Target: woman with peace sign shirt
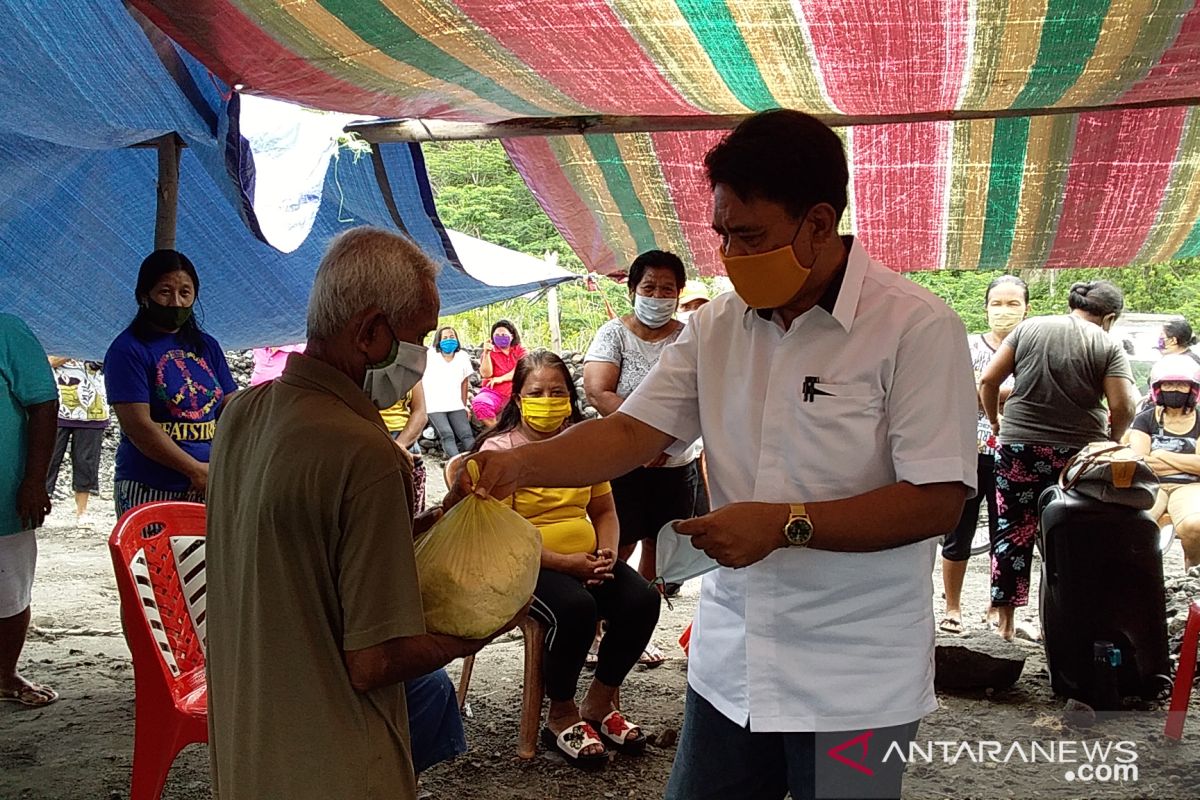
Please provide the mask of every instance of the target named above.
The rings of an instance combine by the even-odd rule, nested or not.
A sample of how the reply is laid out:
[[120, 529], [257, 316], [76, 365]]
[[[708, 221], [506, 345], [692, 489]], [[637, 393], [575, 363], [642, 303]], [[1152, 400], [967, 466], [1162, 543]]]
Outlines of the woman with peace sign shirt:
[[222, 404], [237, 388], [218, 341], [200, 329], [193, 310], [201, 286], [195, 267], [182, 253], [157, 249], [141, 263], [135, 293], [139, 311], [129, 326], [113, 341], [105, 357], [105, 379], [108, 396], [123, 431], [117, 454], [114, 494], [118, 516], [139, 504], [163, 500], [202, 500], [207, 486], [209, 450]]

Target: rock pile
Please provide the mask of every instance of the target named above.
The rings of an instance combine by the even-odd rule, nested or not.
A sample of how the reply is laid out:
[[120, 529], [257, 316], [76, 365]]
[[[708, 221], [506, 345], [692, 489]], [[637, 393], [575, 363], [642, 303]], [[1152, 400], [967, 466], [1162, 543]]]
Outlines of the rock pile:
[[249, 387], [254, 365], [254, 361], [252, 351], [229, 351], [225, 353], [228, 366], [237, 384], [241, 388]]
[[1170, 637], [1170, 650], [1173, 658], [1177, 658], [1182, 645], [1182, 639], [1187, 620], [1189, 607], [1192, 601], [1200, 600], [1200, 567], [1193, 567], [1186, 575], [1168, 578], [1165, 583], [1164, 590], [1166, 606], [1168, 633]]

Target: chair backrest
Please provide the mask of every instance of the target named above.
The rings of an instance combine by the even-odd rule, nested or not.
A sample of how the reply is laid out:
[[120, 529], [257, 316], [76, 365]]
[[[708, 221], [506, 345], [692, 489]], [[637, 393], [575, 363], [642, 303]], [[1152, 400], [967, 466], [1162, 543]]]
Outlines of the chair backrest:
[[448, 459], [443, 468], [443, 477], [447, 487], [452, 487], [460, 464], [468, 458], [468, 454], [460, 454]]
[[[203, 504], [171, 501], [145, 504], [132, 509], [119, 520], [108, 540], [121, 599], [123, 620], [136, 671], [141, 678], [149, 669], [161, 673], [168, 687], [173, 686], [180, 676], [204, 665], [206, 602], [205, 539], [206, 513]], [[152, 668], [148, 661], [154, 661], [158, 669]]]

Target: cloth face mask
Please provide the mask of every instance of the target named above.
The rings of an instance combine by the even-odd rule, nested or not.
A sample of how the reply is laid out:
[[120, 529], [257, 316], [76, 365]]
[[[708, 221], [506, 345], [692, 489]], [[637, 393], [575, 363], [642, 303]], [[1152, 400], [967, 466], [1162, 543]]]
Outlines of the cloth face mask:
[[425, 347], [410, 343], [394, 341], [390, 355], [382, 362], [368, 367], [362, 387], [377, 409], [384, 410], [394, 406], [409, 393], [416, 384], [422, 379], [425, 367], [427, 351]]
[[571, 415], [571, 408], [570, 399], [566, 397], [522, 397], [520, 401], [522, 418], [534, 430], [544, 433], [549, 433], [558, 430]]

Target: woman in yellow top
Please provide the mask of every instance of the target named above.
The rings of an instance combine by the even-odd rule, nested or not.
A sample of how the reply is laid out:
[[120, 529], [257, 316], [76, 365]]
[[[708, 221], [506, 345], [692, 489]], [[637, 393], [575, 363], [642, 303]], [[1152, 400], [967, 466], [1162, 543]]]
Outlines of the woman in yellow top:
[[422, 383], [418, 382], [408, 394], [394, 406], [380, 411], [381, 416], [396, 445], [411, 455], [413, 487], [413, 514], [418, 515], [425, 511], [426, 497], [426, 470], [419, 441], [428, 419]]
[[[615, 708], [615, 692], [636, 663], [649, 640], [659, 617], [660, 596], [657, 590], [628, 565], [615, 559], [620, 527], [608, 483], [578, 489], [521, 489], [509, 501], [517, 512], [537, 526], [543, 537], [542, 564], [530, 613], [548, 627], [544, 672], [551, 712], [541, 738], [577, 767], [598, 767], [606, 763], [608, 747], [632, 754], [644, 753], [647, 736]], [[512, 394], [500, 415], [496, 427], [477, 442], [476, 450], [506, 449], [551, 438], [571, 424], [582, 420], [576, 390], [565, 363], [554, 353], [538, 351], [521, 358], [515, 369]], [[581, 704], [576, 703], [577, 684], [599, 619], [608, 620], [608, 630], [600, 646], [594, 678]]]

